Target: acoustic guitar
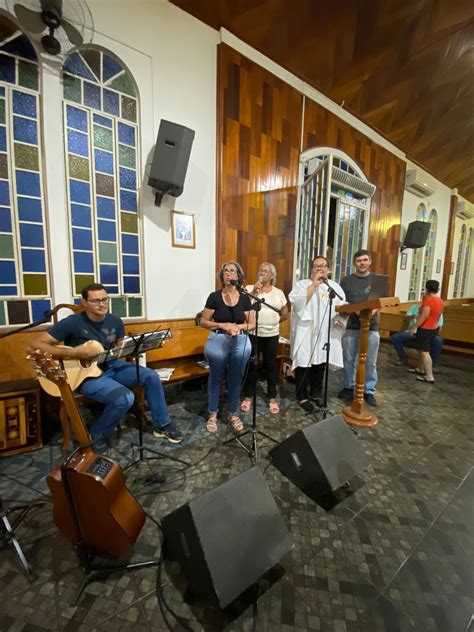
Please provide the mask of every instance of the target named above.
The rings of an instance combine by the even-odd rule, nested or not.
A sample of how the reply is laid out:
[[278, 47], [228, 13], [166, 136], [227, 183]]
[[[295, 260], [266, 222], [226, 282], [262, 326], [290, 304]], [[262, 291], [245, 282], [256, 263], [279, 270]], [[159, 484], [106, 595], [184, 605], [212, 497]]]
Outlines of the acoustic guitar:
[[[135, 344], [132, 338], [127, 337], [123, 339], [121, 346], [114, 347], [109, 350], [105, 350], [101, 343], [95, 340], [90, 340], [84, 343], [96, 351], [97, 355], [93, 358], [88, 360], [70, 359], [65, 358], [61, 360], [62, 365], [66, 375], [67, 382], [71, 390], [75, 392], [86, 378], [97, 377], [101, 375], [102, 371], [99, 366], [102, 363], [111, 360], [126, 357], [132, 354], [135, 348]], [[148, 348], [154, 348], [166, 339], [172, 338], [171, 330], [166, 329], [146, 334], [147, 340], [140, 346], [144, 353]], [[38, 376], [39, 385], [51, 396], [56, 397], [61, 397], [61, 391], [56, 383], [42, 376]], [[58, 345], [58, 348], [65, 349], [65, 345]]]
[[[90, 554], [129, 559], [133, 552], [133, 546], [145, 522], [145, 515], [142, 508], [126, 488], [124, 476], [120, 466], [110, 458], [95, 453], [91, 447], [81, 447], [67, 463], [67, 477], [77, 518], [77, 525], [72, 514], [63, 479], [61, 466], [55, 468], [47, 477], [47, 483], [53, 497], [53, 517], [58, 530], [73, 544], [83, 543]], [[68, 384], [65, 372], [51, 355], [36, 352], [27, 357], [32, 361], [37, 372], [41, 377], [52, 382], [59, 390], [64, 403], [77, 441], [81, 444], [89, 444], [91, 440], [75, 402], [74, 396]]]

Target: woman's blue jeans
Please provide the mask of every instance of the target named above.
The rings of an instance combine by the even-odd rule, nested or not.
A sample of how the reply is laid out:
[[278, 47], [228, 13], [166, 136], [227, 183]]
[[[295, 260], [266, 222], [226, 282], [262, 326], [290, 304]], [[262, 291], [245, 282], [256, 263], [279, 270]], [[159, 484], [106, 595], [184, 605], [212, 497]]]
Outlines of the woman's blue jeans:
[[[101, 376], [85, 380], [78, 390], [82, 394], [106, 405], [101, 416], [91, 429], [91, 433], [94, 439], [107, 437], [111, 434], [132, 405], [134, 401], [134, 394], [129, 388], [137, 384], [136, 365], [120, 360], [113, 360]], [[139, 367], [140, 386], [144, 388], [145, 395], [151, 414], [152, 423], [155, 428], [162, 428], [170, 423], [168, 411], [162, 384], [156, 372], [149, 368]]]
[[227, 409], [230, 414], [236, 414], [239, 408], [240, 394], [242, 382], [251, 351], [251, 344], [248, 336], [244, 334], [235, 336], [225, 333], [221, 333], [213, 331], [210, 334], [206, 343], [204, 353], [209, 366], [208, 395], [208, 407], [210, 413], [217, 413], [219, 406], [219, 399], [221, 386], [226, 379], [227, 385]]

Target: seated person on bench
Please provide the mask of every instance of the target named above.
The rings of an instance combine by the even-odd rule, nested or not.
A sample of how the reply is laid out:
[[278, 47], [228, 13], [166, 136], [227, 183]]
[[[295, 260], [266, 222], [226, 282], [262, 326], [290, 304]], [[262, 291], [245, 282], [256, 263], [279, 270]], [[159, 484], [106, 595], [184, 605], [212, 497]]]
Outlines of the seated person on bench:
[[[84, 311], [69, 316], [55, 324], [47, 331], [37, 336], [31, 345], [32, 349], [49, 353], [58, 358], [72, 358], [82, 360], [93, 359], [97, 354], [97, 346], [89, 343], [97, 340], [106, 350], [120, 343], [124, 336], [124, 327], [121, 319], [109, 313], [109, 298], [105, 289], [101, 284], [91, 284], [84, 287], [81, 292]], [[129, 389], [137, 384], [136, 365], [118, 359], [112, 359], [100, 367], [103, 371], [102, 376], [86, 378], [77, 391], [87, 397], [105, 404], [102, 415], [92, 427], [91, 432], [93, 441], [100, 440], [108, 444], [112, 433], [134, 402], [134, 393]], [[153, 436], [165, 439], [172, 443], [182, 442], [182, 435], [170, 420], [162, 385], [155, 370], [139, 366], [140, 385], [144, 388], [145, 395], [151, 414], [151, 420], [154, 427]]]

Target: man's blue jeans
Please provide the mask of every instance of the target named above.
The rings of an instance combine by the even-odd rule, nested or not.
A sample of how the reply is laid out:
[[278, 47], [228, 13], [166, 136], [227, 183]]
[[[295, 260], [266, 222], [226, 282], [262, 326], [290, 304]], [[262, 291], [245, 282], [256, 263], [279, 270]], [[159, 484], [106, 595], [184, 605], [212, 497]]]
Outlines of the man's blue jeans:
[[[406, 358], [406, 354], [404, 346], [407, 342], [413, 341], [414, 337], [410, 335], [408, 331], [393, 333], [391, 339], [393, 346], [396, 351], [399, 358], [403, 362]], [[443, 345], [443, 340], [440, 336], [436, 336], [431, 340], [430, 351], [430, 356], [431, 356], [433, 365], [437, 364]]]
[[[344, 388], [351, 389], [355, 389], [355, 378], [357, 366], [360, 330], [351, 330], [347, 329], [344, 334], [342, 339], [343, 357], [344, 368], [343, 373]], [[369, 330], [368, 341], [368, 347], [366, 361], [366, 376], [364, 389], [364, 393], [374, 395], [378, 378], [377, 373], [377, 360], [380, 338], [379, 332]]]
[[[108, 368], [100, 377], [86, 379], [78, 390], [82, 394], [106, 405], [101, 416], [91, 429], [93, 439], [109, 437], [115, 428], [134, 402], [134, 394], [129, 388], [137, 384], [136, 365], [120, 360], [115, 360], [109, 363]], [[157, 428], [164, 427], [170, 423], [163, 387], [157, 374], [154, 370], [143, 367], [139, 367], [140, 386], [144, 388], [145, 395], [151, 414], [152, 424]]]
[[208, 395], [208, 408], [210, 413], [216, 413], [219, 408], [219, 398], [221, 386], [225, 379], [227, 383], [227, 409], [229, 414], [236, 414], [238, 410], [242, 381], [251, 351], [251, 343], [248, 336], [243, 334], [233, 336], [226, 333], [211, 332], [206, 343], [204, 353], [209, 366]]

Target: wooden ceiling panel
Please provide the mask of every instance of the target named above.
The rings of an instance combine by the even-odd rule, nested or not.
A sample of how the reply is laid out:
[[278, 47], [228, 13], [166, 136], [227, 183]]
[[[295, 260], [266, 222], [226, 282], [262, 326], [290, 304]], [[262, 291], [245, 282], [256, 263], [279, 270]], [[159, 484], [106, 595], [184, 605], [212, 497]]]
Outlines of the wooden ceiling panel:
[[437, 178], [452, 188], [457, 187], [461, 194], [474, 203], [474, 3], [470, 0], [343, 0], [336, 2], [328, 0], [206, 0], [170, 0], [174, 4], [216, 29], [225, 28], [338, 103], [400, 148], [412, 160], [420, 164]]

